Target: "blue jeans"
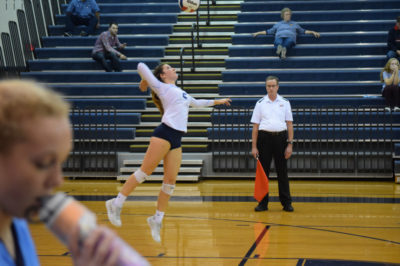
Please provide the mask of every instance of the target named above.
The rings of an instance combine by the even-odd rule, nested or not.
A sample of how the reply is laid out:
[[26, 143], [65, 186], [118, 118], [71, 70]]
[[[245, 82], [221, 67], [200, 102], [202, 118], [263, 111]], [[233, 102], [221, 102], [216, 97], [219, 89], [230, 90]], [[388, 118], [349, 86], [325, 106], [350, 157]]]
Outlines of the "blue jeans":
[[98, 22], [96, 15], [89, 18], [84, 18], [77, 16], [71, 15], [67, 15], [66, 18], [66, 26], [65, 31], [69, 33], [73, 32], [75, 27], [79, 25], [85, 25], [86, 27], [86, 32], [91, 35], [93, 35], [96, 29], [96, 26]]
[[400, 58], [400, 56], [395, 52], [397, 51], [390, 50], [389, 52], [388, 50], [387, 56], [387, 60], [391, 59], [392, 58]]
[[286, 37], [288, 38], [275, 38], [274, 45], [275, 49], [276, 48], [280, 45], [286, 48], [287, 52], [288, 52], [290, 48], [291, 48], [296, 45], [295, 44], [294, 40], [292, 38]]
[[[122, 69], [120, 63], [119, 58], [116, 53], [111, 53], [105, 52], [107, 53], [100, 52], [98, 52], [94, 54], [93, 53], [92, 58], [95, 60], [100, 63], [103, 68], [106, 72], [112, 72], [113, 69], [116, 72], [122, 72]], [[111, 63], [111, 67], [107, 62], [106, 59], [110, 59]]]

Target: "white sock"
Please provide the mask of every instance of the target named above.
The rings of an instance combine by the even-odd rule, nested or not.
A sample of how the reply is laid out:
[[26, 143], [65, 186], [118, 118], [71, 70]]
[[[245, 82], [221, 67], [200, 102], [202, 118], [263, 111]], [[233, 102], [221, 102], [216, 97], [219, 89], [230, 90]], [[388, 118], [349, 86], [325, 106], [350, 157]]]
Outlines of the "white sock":
[[156, 210], [156, 215], [155, 213], [154, 217], [157, 223], [162, 223], [162, 222], [165, 212], [163, 212]]
[[114, 206], [121, 208], [122, 208], [123, 205], [127, 197], [128, 196], [125, 196], [121, 193], [120, 192], [113, 202]]

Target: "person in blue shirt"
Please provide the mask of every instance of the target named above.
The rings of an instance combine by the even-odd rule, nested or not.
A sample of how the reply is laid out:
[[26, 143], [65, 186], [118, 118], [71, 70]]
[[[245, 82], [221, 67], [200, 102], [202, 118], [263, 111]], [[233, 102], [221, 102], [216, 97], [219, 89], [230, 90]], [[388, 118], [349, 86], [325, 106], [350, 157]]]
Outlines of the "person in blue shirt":
[[[72, 143], [72, 133], [69, 121], [69, 106], [59, 95], [31, 81], [7, 80], [0, 82], [0, 224], [0, 266], [37, 266], [39, 262], [35, 247], [28, 227], [27, 220], [31, 220], [42, 206], [42, 197], [46, 196], [63, 183], [62, 166], [71, 149]], [[68, 245], [74, 264], [78, 266], [117, 265], [120, 254], [119, 247], [114, 245], [113, 239], [117, 237], [116, 233], [104, 226], [99, 226], [83, 241], [82, 245], [78, 245], [79, 241], [71, 236]]]
[[277, 23], [271, 28], [265, 31], [261, 31], [251, 34], [255, 37], [263, 34], [265, 35], [270, 34], [274, 34], [275, 38], [274, 45], [276, 49], [276, 53], [281, 59], [285, 59], [288, 51], [291, 48], [296, 45], [296, 40], [297, 34], [312, 34], [315, 38], [319, 38], [320, 34], [317, 32], [303, 29], [297, 22], [291, 20], [292, 11], [288, 8], [283, 8], [281, 11], [281, 16], [283, 20]]
[[74, 28], [79, 25], [86, 25], [86, 30], [82, 30], [80, 34], [81, 36], [85, 36], [94, 34], [95, 30], [100, 27], [100, 9], [95, 0], [71, 0], [66, 10], [66, 25], [64, 35], [68, 37], [72, 36], [72, 32], [74, 32]]

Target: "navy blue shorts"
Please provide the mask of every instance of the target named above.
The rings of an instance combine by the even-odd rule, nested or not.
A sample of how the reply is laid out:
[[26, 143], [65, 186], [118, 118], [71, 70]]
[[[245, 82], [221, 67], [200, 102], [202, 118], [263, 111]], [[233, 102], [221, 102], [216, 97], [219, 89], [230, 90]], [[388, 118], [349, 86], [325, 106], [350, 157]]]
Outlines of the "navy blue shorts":
[[175, 149], [181, 147], [181, 140], [184, 133], [184, 132], [176, 130], [170, 127], [163, 123], [162, 123], [153, 131], [153, 135], [152, 136], [160, 138], [168, 141], [171, 145], [170, 150]]

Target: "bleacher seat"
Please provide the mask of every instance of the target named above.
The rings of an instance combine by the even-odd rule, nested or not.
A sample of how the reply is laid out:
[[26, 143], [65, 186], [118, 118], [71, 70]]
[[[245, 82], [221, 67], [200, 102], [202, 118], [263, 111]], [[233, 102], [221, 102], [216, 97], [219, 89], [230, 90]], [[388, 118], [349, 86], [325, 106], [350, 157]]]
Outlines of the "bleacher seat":
[[34, 79], [39, 81], [51, 83], [62, 83], [66, 82], [77, 83], [116, 82], [140, 82], [140, 77], [137, 72], [105, 72], [101, 71], [97, 72], [74, 72], [66, 71], [64, 72], [58, 71], [56, 72], [27, 72], [22, 75], [23, 77], [28, 78]]
[[122, 112], [106, 114], [102, 113], [102, 116], [99, 116], [98, 113], [92, 111], [87, 113], [81, 112], [75, 112], [70, 115], [70, 119], [73, 124], [102, 124], [103, 128], [105, 124], [109, 124], [111, 126], [116, 123], [118, 125], [126, 125], [139, 124], [141, 120], [141, 113], [124, 113]]
[[[69, 47], [78, 46], [82, 47], [84, 46], [93, 47], [97, 39], [97, 36], [88, 36], [84, 38], [80, 36], [73, 36], [67, 38], [63, 36], [47, 36], [42, 38], [43, 47], [44, 46], [48, 48], [51, 47]], [[163, 46], [168, 45], [169, 39], [167, 35], [161, 35], [149, 36], [145, 35], [135, 36], [128, 36], [124, 35], [119, 37], [120, 43], [127, 43], [127, 48], [131, 48], [135, 46]]]
[[[368, 105], [371, 106], [384, 106], [384, 100], [382, 97], [372, 96], [370, 97], [358, 97], [360, 98], [352, 97], [313, 97], [305, 98], [307, 97], [299, 98], [293, 98], [287, 97], [291, 104], [292, 108], [302, 107], [306, 106], [311, 108], [331, 106], [331, 107], [335, 106], [339, 107], [344, 106], [350, 106], [354, 108]], [[257, 101], [261, 98], [232, 98], [232, 105], [235, 106], [249, 108], [253, 108]]]
[[[41, 59], [50, 58], [91, 58], [92, 48], [86, 47], [74, 47], [70, 48], [41, 48], [35, 49], [35, 53], [37, 58]], [[135, 57], [156, 57], [158, 58], [164, 56], [164, 51], [163, 47], [142, 47], [138, 48], [134, 47], [128, 47], [124, 49], [124, 53], [128, 58]]]
[[400, 2], [396, 0], [379, 0], [357, 1], [338, 0], [336, 1], [325, 1], [321, 0], [317, 1], [272, 1], [254, 0], [242, 2], [241, 5], [241, 11], [244, 12], [279, 11], [285, 7], [289, 7], [295, 11], [303, 11], [322, 10], [354, 10], [377, 9], [389, 9], [400, 8]]
[[[141, 25], [131, 24], [123, 24], [119, 25], [118, 30], [118, 34], [171, 34], [173, 29], [172, 24], [164, 24], [145, 24]], [[65, 29], [65, 25], [56, 25], [48, 27], [49, 34], [54, 35], [63, 35]], [[103, 24], [94, 33], [99, 34], [104, 31], [108, 30], [109, 25]], [[73, 33], [78, 34], [85, 26], [77, 26]]]
[[[328, 127], [319, 128], [315, 127], [301, 128], [294, 128], [294, 134], [296, 137], [296, 141], [307, 140], [343, 140], [347, 141], [352, 140], [368, 140], [373, 139], [377, 140], [382, 139], [399, 139], [400, 135], [400, 128], [393, 128], [395, 129], [385, 128], [368, 127], [362, 128], [346, 127]], [[251, 139], [251, 130], [245, 130], [244, 128], [234, 129], [233, 128], [221, 128], [208, 128], [208, 138], [213, 139], [234, 140], [247, 139]]]
[[82, 99], [68, 99], [69, 103], [70, 101], [73, 107], [87, 108], [85, 107], [95, 107], [99, 106], [106, 107], [113, 107], [118, 110], [144, 110], [146, 105], [146, 100], [144, 99], [133, 99], [129, 98], [125, 99], [118, 99], [120, 98], [114, 99], [115, 98], [107, 99], [89, 99], [86, 98]]
[[73, 96], [77, 97], [82, 96], [92, 96], [96, 95], [109, 96], [142, 96], [144, 97], [149, 95], [150, 91], [145, 92], [141, 92], [138, 85], [134, 85], [126, 84], [128, 85], [114, 84], [95, 84], [97, 85], [89, 84], [69, 84], [54, 84], [50, 87], [54, 90], [66, 96]]
[[[73, 71], [80, 70], [84, 71], [89, 70], [102, 70], [104, 71], [100, 64], [92, 59], [69, 60], [63, 59], [65, 60], [60, 59], [58, 60], [32, 60], [28, 61], [30, 71], [38, 71], [67, 70]], [[150, 68], [154, 68], [160, 63], [159, 59], [138, 59], [132, 58], [134, 59], [121, 60], [121, 65], [122, 69], [136, 69], [139, 62], [143, 62], [147, 64]]]

